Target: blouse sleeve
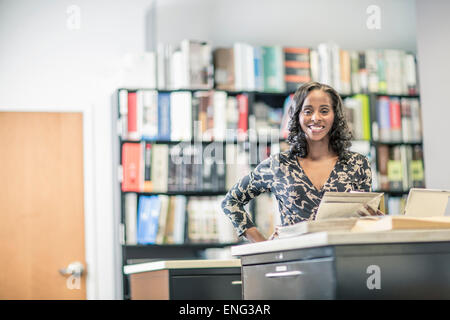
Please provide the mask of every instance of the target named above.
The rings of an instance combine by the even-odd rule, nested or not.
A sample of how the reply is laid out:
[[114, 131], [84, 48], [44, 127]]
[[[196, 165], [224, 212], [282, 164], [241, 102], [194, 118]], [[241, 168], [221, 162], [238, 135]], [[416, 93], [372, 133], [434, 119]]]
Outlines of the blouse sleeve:
[[365, 156], [361, 156], [361, 159], [358, 164], [359, 166], [359, 173], [360, 178], [357, 187], [357, 191], [361, 191], [370, 192], [372, 191], [372, 173], [370, 163], [367, 157]]
[[248, 202], [262, 193], [270, 191], [273, 178], [273, 172], [271, 168], [271, 158], [268, 158], [260, 163], [256, 168], [247, 175], [241, 178], [228, 192], [221, 205], [224, 213], [228, 216], [237, 232], [238, 236], [242, 236], [247, 229], [255, 226], [250, 216], [246, 211], [244, 207]]

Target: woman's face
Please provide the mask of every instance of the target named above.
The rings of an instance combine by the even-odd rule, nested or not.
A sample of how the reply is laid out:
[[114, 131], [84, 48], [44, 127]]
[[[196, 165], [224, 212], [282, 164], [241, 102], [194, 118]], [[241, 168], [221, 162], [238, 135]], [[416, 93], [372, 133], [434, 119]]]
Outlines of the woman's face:
[[320, 141], [327, 137], [332, 127], [334, 120], [334, 112], [331, 98], [328, 93], [321, 90], [313, 90], [308, 95], [304, 101], [299, 117], [300, 126], [305, 133], [308, 140], [315, 141]]

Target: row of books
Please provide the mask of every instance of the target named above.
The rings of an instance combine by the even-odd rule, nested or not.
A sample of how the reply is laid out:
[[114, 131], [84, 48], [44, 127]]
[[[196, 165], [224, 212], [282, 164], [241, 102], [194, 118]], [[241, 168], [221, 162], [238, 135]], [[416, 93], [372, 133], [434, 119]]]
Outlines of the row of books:
[[[262, 101], [255, 101], [251, 107], [253, 112], [249, 112], [249, 100], [247, 94], [239, 94], [233, 97], [222, 91], [199, 91], [192, 93], [188, 91], [170, 92], [160, 92], [153, 90], [144, 90], [130, 91], [123, 89], [119, 91], [119, 135], [125, 140], [170, 141], [227, 141], [262, 140], [274, 142], [287, 137], [289, 116], [288, 111], [294, 95], [287, 95], [283, 107], [273, 107]], [[387, 142], [420, 142], [422, 136], [420, 103], [418, 98], [379, 96], [374, 105], [370, 105], [369, 97], [363, 93], [344, 98], [344, 111], [355, 140], [361, 140]]]
[[[316, 48], [300, 47], [286, 47], [278, 45], [268, 46], [255, 46], [247, 43], [237, 42], [231, 47], [212, 48], [208, 42], [184, 39], [178, 46], [158, 43], [157, 52], [146, 52], [141, 58], [133, 60], [138, 67], [134, 67], [137, 80], [129, 83], [128, 87], [143, 87], [163, 90], [186, 89], [216, 89], [234, 91], [293, 92], [300, 85], [311, 80], [329, 84], [342, 94], [346, 95], [371, 92], [392, 95], [418, 95], [417, 65], [414, 54], [402, 50], [386, 49], [348, 50], [340, 48], [338, 44], [331, 42], [319, 44]], [[142, 85], [135, 85], [140, 79]], [[148, 73], [146, 78], [142, 70]]]
[[343, 95], [362, 93], [378, 93], [390, 95], [418, 95], [418, 90], [417, 63], [413, 54], [402, 50], [384, 49], [370, 49], [362, 51], [350, 50], [346, 50], [339, 47], [336, 43], [331, 42], [329, 43], [322, 43], [318, 45], [317, 49], [311, 50], [310, 56], [312, 79], [330, 85]]
[[166, 244], [178, 244], [206, 242], [211, 243], [233, 243], [238, 241], [230, 220], [221, 210], [220, 204], [224, 197], [193, 197], [158, 195], [149, 196], [143, 195], [139, 196], [135, 193], [128, 193], [124, 195], [125, 210], [124, 241], [125, 245]]
[[[350, 130], [352, 131], [354, 140], [361, 140], [381, 142], [422, 142], [421, 112], [419, 98], [395, 97], [383, 96], [377, 97], [375, 103], [371, 106], [369, 96], [365, 94], [357, 94], [343, 99], [344, 109], [345, 116]], [[288, 134], [287, 126], [289, 118], [288, 111], [289, 107], [292, 103], [293, 95], [289, 95], [286, 99], [283, 110], [283, 115], [281, 125], [281, 137], [286, 138]]]
[[351, 97], [348, 97], [343, 100], [344, 106], [344, 111], [347, 121], [349, 128], [352, 131], [354, 140], [362, 140], [371, 141], [371, 121], [370, 112], [371, 108], [368, 96], [363, 94], [358, 94]]
[[421, 114], [419, 99], [415, 98], [403, 98], [383, 96], [377, 98], [377, 102], [372, 111], [372, 126], [373, 140], [383, 142], [422, 142], [422, 137]]
[[247, 143], [229, 144], [225, 145], [221, 143], [197, 144], [184, 143], [176, 144], [155, 144], [148, 142], [127, 142], [122, 144], [121, 169], [121, 191], [126, 192], [159, 193], [176, 192], [223, 192], [230, 189], [241, 177], [249, 173], [252, 165], [255, 165], [275, 153], [279, 152], [279, 145], [258, 145]]
[[396, 145], [392, 146], [379, 144], [371, 147], [370, 158], [372, 170], [373, 184], [373, 190], [394, 191], [398, 191], [402, 192], [409, 191], [410, 188], [425, 188], [425, 180], [423, 158], [423, 150], [421, 145]]
[[[275, 144], [270, 145], [246, 143], [228, 144], [217, 143], [201, 144], [190, 143], [170, 144], [155, 144], [148, 142], [127, 142], [122, 144], [121, 181], [122, 192], [142, 192], [155, 193], [178, 192], [222, 192], [229, 189], [242, 177], [250, 172], [251, 168], [271, 155], [286, 150], [286, 146]], [[368, 156], [371, 163], [373, 175], [373, 190], [406, 191], [413, 187], [425, 187], [424, 175], [423, 154], [422, 145], [390, 145], [382, 144], [370, 146], [369, 142], [364, 145], [358, 141], [351, 149]]]
[[122, 139], [131, 140], [138, 140], [189, 141], [193, 139], [199, 141], [223, 141], [227, 139], [243, 140], [247, 137], [249, 110], [248, 97], [245, 93], [229, 97], [225, 91], [197, 91], [193, 93], [189, 91], [165, 92], [160, 92], [153, 90], [144, 90], [130, 91], [123, 89], [119, 91], [119, 113], [118, 132]]

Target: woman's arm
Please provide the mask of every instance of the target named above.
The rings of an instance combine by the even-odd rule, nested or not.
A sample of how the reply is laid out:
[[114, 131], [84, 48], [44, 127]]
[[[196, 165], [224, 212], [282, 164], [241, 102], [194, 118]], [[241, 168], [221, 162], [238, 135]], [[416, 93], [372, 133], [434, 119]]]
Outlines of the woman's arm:
[[222, 207], [223, 211], [230, 219], [239, 236], [244, 236], [251, 241], [261, 241], [266, 240], [262, 234], [257, 229], [250, 216], [246, 211], [244, 207], [248, 202], [260, 194], [270, 190], [273, 178], [273, 174], [271, 168], [271, 158], [270, 158], [263, 161], [250, 173], [239, 180], [239, 182], [230, 189], [222, 203]]
[[251, 242], [259, 242], [267, 240], [258, 230], [256, 227], [251, 227], [244, 232], [244, 236]]

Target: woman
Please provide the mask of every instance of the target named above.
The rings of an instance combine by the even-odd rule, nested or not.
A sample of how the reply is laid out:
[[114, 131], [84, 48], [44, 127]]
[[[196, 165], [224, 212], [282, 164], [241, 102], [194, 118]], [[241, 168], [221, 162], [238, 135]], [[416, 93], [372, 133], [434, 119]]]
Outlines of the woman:
[[[289, 225], [308, 220], [314, 220], [321, 199], [326, 191], [337, 191], [341, 192], [358, 191], [371, 191], [371, 171], [368, 159], [359, 153], [349, 151], [351, 136], [344, 116], [342, 100], [337, 92], [329, 86], [315, 82], [310, 82], [300, 87], [295, 94], [289, 112], [290, 116], [288, 141], [291, 150], [274, 155], [263, 161], [249, 174], [241, 179], [227, 194], [222, 204], [223, 211], [231, 220], [239, 235], [244, 236], [252, 242], [265, 241], [265, 237], [258, 231], [244, 207], [250, 200], [262, 193], [269, 191], [274, 194], [278, 202], [282, 225]], [[383, 213], [366, 207], [370, 215], [379, 215]]]

